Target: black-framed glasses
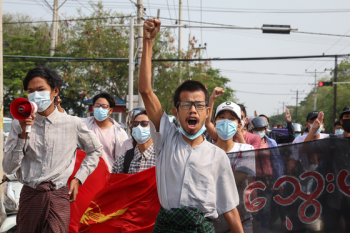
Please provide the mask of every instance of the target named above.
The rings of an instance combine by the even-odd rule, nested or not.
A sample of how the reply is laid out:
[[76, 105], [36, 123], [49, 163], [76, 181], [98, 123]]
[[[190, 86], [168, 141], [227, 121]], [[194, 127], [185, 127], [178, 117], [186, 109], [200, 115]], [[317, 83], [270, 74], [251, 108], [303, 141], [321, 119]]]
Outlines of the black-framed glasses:
[[182, 101], [178, 102], [177, 106], [178, 106], [183, 110], [189, 110], [192, 106], [193, 105], [194, 105], [196, 109], [202, 111], [200, 110], [204, 110], [207, 106], [209, 104], [205, 101]]
[[95, 108], [99, 108], [102, 107], [104, 109], [108, 109], [109, 107], [109, 105], [107, 104], [103, 104], [95, 103], [94, 106]]
[[133, 127], [137, 127], [139, 124], [143, 127], [148, 127], [149, 123], [149, 121], [133, 121], [132, 124]]

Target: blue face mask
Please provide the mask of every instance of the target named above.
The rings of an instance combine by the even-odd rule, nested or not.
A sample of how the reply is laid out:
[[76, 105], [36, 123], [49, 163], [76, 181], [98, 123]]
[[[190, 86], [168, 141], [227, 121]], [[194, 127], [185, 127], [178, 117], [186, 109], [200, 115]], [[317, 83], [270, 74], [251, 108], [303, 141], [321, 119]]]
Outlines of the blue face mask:
[[344, 133], [344, 130], [342, 129], [338, 129], [336, 130], [335, 131], [335, 135], [340, 135]]
[[205, 124], [204, 123], [202, 127], [196, 134], [192, 135], [191, 135], [187, 133], [183, 130], [182, 126], [181, 125], [179, 131], [185, 136], [189, 139], [192, 140], [194, 140], [204, 133], [206, 130]]
[[28, 97], [29, 101], [34, 102], [38, 105], [38, 112], [42, 112], [46, 110], [51, 104], [53, 100], [50, 99], [50, 91], [35, 91], [35, 92], [28, 94]]
[[143, 127], [139, 125], [139, 126], [133, 128], [132, 131], [132, 135], [135, 140], [140, 144], [143, 144], [147, 142], [150, 138], [151, 137], [150, 132], [150, 128], [148, 127]]
[[109, 110], [104, 109], [100, 107], [101, 108], [94, 108], [94, 116], [97, 121], [101, 121], [105, 120], [108, 116], [108, 114]]
[[216, 129], [219, 137], [223, 140], [228, 140], [233, 137], [236, 133], [238, 124], [234, 121], [231, 121], [227, 119], [223, 119], [225, 120], [217, 120], [216, 123]]
[[300, 136], [302, 135], [300, 134], [295, 134], [295, 138], [299, 137]]
[[[322, 124], [317, 131], [316, 130], [315, 136], [319, 134], [320, 134], [321, 130], [322, 132], [323, 126]], [[310, 132], [312, 128], [312, 125], [310, 125]]]
[[265, 134], [265, 131], [255, 131], [257, 132], [253, 131], [253, 134], [260, 136], [261, 139], [264, 138]]

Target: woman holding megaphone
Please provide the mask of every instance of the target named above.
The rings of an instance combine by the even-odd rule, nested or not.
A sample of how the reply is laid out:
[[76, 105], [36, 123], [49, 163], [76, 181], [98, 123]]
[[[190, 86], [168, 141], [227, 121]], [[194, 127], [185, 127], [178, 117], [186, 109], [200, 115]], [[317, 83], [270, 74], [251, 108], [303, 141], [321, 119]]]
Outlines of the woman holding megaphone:
[[[46, 67], [37, 67], [28, 71], [23, 81], [24, 90], [28, 92], [28, 100], [18, 101], [11, 113], [17, 120], [13, 121], [6, 145], [3, 163], [3, 171], [8, 174], [16, 173], [20, 181], [24, 185], [20, 195], [19, 208], [17, 219], [18, 232], [68, 232], [70, 213], [70, 202], [75, 201], [78, 192], [78, 188], [94, 170], [97, 166], [102, 147], [95, 134], [87, 128], [85, 124], [80, 118], [61, 113], [57, 110], [61, 107], [55, 107], [54, 100], [58, 95], [63, 82], [60, 76], [54, 71]], [[77, 146], [86, 152], [86, 156], [68, 189], [67, 181], [74, 169]], [[31, 130], [26, 129], [31, 125]], [[21, 115], [26, 117], [18, 117]]]

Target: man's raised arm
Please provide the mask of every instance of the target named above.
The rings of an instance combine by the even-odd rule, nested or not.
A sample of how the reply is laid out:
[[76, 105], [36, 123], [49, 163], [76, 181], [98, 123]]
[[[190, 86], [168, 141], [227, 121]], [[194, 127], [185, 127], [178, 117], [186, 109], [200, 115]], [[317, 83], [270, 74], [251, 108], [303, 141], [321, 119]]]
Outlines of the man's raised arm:
[[153, 19], [147, 19], [144, 24], [143, 29], [143, 49], [141, 63], [139, 79], [139, 92], [141, 95], [149, 118], [154, 125], [157, 131], [159, 131], [160, 124], [161, 118], [163, 114], [162, 108], [159, 100], [152, 90], [151, 78], [152, 60], [152, 50], [154, 41], [156, 36], [160, 29], [161, 22], [155, 18]]

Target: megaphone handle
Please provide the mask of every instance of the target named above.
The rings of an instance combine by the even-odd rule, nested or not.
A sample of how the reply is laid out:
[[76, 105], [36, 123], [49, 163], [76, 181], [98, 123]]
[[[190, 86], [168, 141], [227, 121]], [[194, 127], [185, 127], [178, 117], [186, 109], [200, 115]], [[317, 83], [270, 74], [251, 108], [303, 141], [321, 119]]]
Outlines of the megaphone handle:
[[31, 125], [26, 125], [26, 133], [30, 133], [31, 131]]

